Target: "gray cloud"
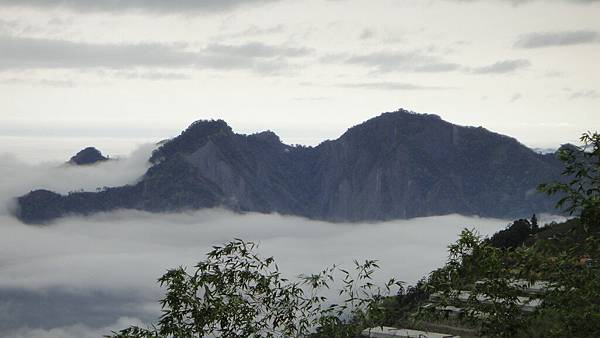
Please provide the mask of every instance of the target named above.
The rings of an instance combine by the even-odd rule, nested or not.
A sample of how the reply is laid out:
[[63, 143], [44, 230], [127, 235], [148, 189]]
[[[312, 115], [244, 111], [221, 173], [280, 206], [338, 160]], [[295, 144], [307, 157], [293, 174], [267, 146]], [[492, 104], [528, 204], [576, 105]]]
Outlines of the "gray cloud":
[[14, 29], [19, 26], [20, 23], [16, 20], [12, 20], [0, 19], [0, 31], [10, 31]]
[[570, 99], [583, 99], [581, 98], [588, 99], [596, 99], [600, 98], [600, 93], [595, 90], [590, 89], [586, 90], [581, 90], [570, 93], [569, 96]]
[[313, 52], [311, 49], [299, 47], [291, 47], [267, 45], [262, 43], [254, 42], [238, 45], [216, 44], [209, 44], [206, 49], [207, 52], [221, 55], [241, 55], [246, 57], [269, 58], [279, 56], [297, 57], [301, 56], [305, 56]]
[[531, 65], [530, 61], [523, 59], [516, 59], [514, 60], [509, 60], [499, 61], [495, 63], [488, 65], [479, 67], [469, 68], [467, 71], [476, 74], [502, 74], [511, 73], [528, 67]]
[[551, 71], [546, 71], [543, 76], [545, 77], [552, 78], [559, 78], [564, 76], [564, 73], [560, 71], [550, 70]]
[[294, 97], [293, 100], [298, 101], [320, 101], [329, 100], [330, 98], [331, 97], [317, 96], [313, 96], [311, 97]]
[[366, 28], [360, 33], [359, 38], [362, 40], [367, 40], [372, 38], [375, 36], [375, 32], [372, 29]]
[[69, 88], [75, 86], [75, 82], [68, 80], [42, 79], [35, 79], [13, 78], [9, 78], [7, 79], [0, 79], [0, 84], [15, 85], [43, 86], [50, 87]]
[[523, 35], [515, 42], [514, 46], [521, 48], [538, 48], [556, 46], [565, 46], [595, 43], [600, 43], [600, 35], [597, 31], [580, 30], [578, 31], [548, 32], [542, 33], [534, 33]]
[[576, 4], [588, 4], [600, 2], [600, 0], [450, 0], [448, 1], [459, 2], [470, 3], [487, 1], [488, 2], [501, 2], [510, 3], [516, 6], [519, 5], [535, 2], [544, 2], [542, 1], [551, 2], [562, 2]]
[[469, 67], [451, 62], [447, 62], [437, 57], [426, 54], [420, 51], [414, 51], [410, 52], [379, 52], [349, 56], [344, 54], [330, 55], [321, 58], [321, 61], [327, 63], [342, 63], [354, 65], [358, 65], [370, 68], [377, 72], [390, 72], [399, 71], [412, 72], [435, 73], [458, 71], [474, 74], [501, 74], [514, 72], [528, 67], [532, 64], [527, 60], [521, 59], [499, 61], [492, 64], [478, 67]]
[[184, 14], [192, 12], [219, 12], [233, 9], [240, 6], [255, 5], [278, 1], [280, 0], [172, 0], [168, 1], [158, 0], [129, 0], [125, 1], [117, 0], [23, 0], [16, 1], [10, 0], [0, 0], [0, 6], [11, 7], [30, 7], [43, 9], [62, 8], [85, 12], [103, 11], [108, 12], [116, 12], [132, 10], [135, 11], [143, 11], [155, 13], [182, 13]]
[[305, 56], [311, 54], [312, 50], [307, 48], [269, 45], [261, 43], [251, 42], [249, 43], [233, 45], [229, 44], [210, 44], [204, 49], [198, 57], [196, 66], [202, 68], [207, 68], [223, 70], [242, 69], [249, 69], [261, 73], [275, 73], [287, 68], [294, 68], [288, 61], [291, 58], [295, 58]]
[[323, 58], [322, 61], [340, 61], [349, 64], [359, 65], [371, 68], [379, 72], [403, 71], [418, 72], [447, 72], [459, 69], [461, 66], [455, 63], [446, 62], [435, 57], [427, 55], [419, 51], [413, 51], [411, 52], [378, 52], [366, 54], [346, 56], [344, 55], [333, 55]]
[[520, 93], [516, 93], [511, 97], [510, 102], [515, 102], [523, 98], [523, 95]]
[[245, 29], [230, 33], [226, 33], [222, 34], [216, 36], [215, 40], [222, 40], [228, 38], [251, 37], [270, 35], [282, 33], [286, 30], [285, 26], [281, 24], [272, 26], [262, 27], [254, 25], [249, 27]]
[[256, 42], [237, 45], [212, 44], [199, 51], [189, 51], [186, 44], [169, 44], [149, 43], [127, 44], [97, 44], [60, 40], [25, 38], [0, 36], [0, 70], [5, 69], [66, 68], [100, 68], [123, 69], [134, 67], [178, 68], [189, 67], [227, 70], [234, 69], [245, 69], [260, 72], [271, 72], [289, 67], [286, 58], [306, 55], [310, 53], [309, 49], [296, 47], [274, 46]]
[[368, 82], [366, 83], [350, 83], [340, 84], [339, 86], [350, 88], [372, 89], [379, 90], [438, 90], [451, 89], [450, 87], [430, 86], [425, 86], [412, 84], [408, 83], [398, 82]]
[[199, 55], [183, 50], [184, 45], [169, 45], [154, 43], [126, 44], [95, 44], [62, 40], [26, 38], [4, 36], [0, 38], [0, 69], [14, 68], [18, 69], [35, 68], [86, 68], [91, 67], [124, 68], [132, 66], [161, 67], [177, 67], [194, 65], [197, 61]]
[[156, 81], [165, 80], [186, 80], [191, 78], [191, 76], [187, 74], [170, 72], [140, 71], [118, 71], [110, 75], [112, 76], [125, 79], [136, 79]]

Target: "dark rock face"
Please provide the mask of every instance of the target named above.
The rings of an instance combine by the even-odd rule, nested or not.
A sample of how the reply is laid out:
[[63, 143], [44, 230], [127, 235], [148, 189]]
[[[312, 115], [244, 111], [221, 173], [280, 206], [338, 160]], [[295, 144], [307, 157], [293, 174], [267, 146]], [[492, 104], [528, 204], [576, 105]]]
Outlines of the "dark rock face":
[[108, 157], [104, 157], [99, 150], [93, 147], [87, 147], [80, 151], [68, 161], [69, 164], [78, 165], [89, 165], [109, 160]]
[[538, 154], [511, 138], [479, 128], [457, 126], [444, 121], [435, 115], [422, 115], [401, 110], [376, 117], [350, 129], [336, 140], [326, 141], [315, 147], [291, 146], [282, 143], [274, 133], [266, 132], [250, 135], [235, 134], [224, 121], [197, 121], [177, 137], [161, 145], [149, 159], [153, 165], [137, 184], [107, 189], [100, 192], [76, 192], [66, 196], [54, 195], [44, 199], [37, 190], [19, 198], [20, 218], [29, 223], [44, 222], [65, 214], [86, 214], [120, 208], [137, 209], [158, 212], [205, 208], [220, 206], [238, 211], [274, 212], [332, 221], [361, 221], [397, 219], [455, 213], [488, 217], [518, 217], [553, 210], [553, 201], [535, 191], [539, 183], [559, 179], [562, 166], [555, 156]]

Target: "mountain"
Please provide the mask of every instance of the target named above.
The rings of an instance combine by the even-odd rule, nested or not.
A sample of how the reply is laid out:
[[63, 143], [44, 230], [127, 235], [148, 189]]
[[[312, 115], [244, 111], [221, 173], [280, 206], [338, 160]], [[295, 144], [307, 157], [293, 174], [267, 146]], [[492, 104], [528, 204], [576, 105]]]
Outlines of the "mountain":
[[87, 147], [82, 150], [72, 157], [71, 156], [70, 160], [66, 163], [74, 165], [90, 165], [109, 160], [109, 158], [102, 155], [102, 153], [97, 149], [93, 147]]
[[339, 139], [326, 141], [315, 147], [292, 146], [282, 143], [278, 136], [270, 131], [249, 135], [236, 134], [223, 120], [197, 121], [176, 137], [162, 144], [149, 159], [152, 165], [136, 184], [110, 188], [97, 192], [74, 192], [64, 196], [45, 190], [34, 191], [18, 198], [17, 216], [26, 223], [42, 223], [67, 214], [86, 214], [117, 209], [135, 209], [156, 212], [167, 212], [191, 209], [222, 207], [237, 211], [273, 212], [331, 221], [374, 221], [455, 213], [488, 217], [520, 217], [553, 210], [553, 201], [536, 191], [537, 184], [558, 179], [562, 166], [554, 154], [538, 154], [512, 138], [491, 132], [483, 128], [463, 127], [446, 122], [436, 115], [415, 113], [401, 110], [381, 115], [349, 129]]

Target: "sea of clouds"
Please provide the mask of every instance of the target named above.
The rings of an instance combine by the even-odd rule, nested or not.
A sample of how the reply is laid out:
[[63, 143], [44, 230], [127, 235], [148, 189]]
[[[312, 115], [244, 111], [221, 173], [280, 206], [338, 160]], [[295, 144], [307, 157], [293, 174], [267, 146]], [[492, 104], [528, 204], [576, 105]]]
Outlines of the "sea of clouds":
[[373, 223], [330, 223], [274, 214], [238, 214], [219, 209], [175, 214], [155, 214], [139, 211], [123, 210], [86, 217], [67, 217], [45, 226], [24, 225], [13, 217], [14, 197], [40, 187], [64, 193], [81, 189], [93, 191], [98, 187], [122, 185], [135, 182], [149, 167], [147, 160], [155, 145], [140, 146], [128, 156], [94, 166], [78, 167], [64, 165], [64, 161], [37, 163], [25, 162], [10, 154], [0, 155], [0, 337], [96, 337], [133, 324], [143, 325], [156, 321], [161, 312], [157, 301], [164, 293], [155, 281], [168, 269], [179, 266], [192, 266], [203, 258], [213, 245], [240, 238], [258, 243], [260, 255], [274, 257], [283, 273], [291, 277], [304, 273], [314, 273], [332, 264], [351, 267], [354, 259], [378, 259], [382, 268], [376, 278], [380, 282], [394, 276], [408, 283], [413, 283], [444, 263], [447, 256], [446, 248], [464, 228], [474, 228], [484, 235], [489, 235], [506, 226], [510, 221], [452, 215]]

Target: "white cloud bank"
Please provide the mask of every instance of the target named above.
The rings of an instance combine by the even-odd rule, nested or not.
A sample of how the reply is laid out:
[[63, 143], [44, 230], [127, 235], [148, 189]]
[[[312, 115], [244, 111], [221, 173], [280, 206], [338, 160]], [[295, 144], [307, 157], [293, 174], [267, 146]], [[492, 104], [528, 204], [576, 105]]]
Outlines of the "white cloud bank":
[[117, 158], [95, 166], [74, 166], [66, 164], [67, 156], [62, 162], [52, 161], [35, 164], [25, 163], [14, 154], [0, 153], [0, 210], [6, 213], [6, 208], [14, 197], [22, 195], [34, 189], [46, 189], [62, 193], [66, 193], [73, 190], [83, 189], [87, 191], [94, 191], [97, 187], [110, 186], [118, 186], [133, 182], [145, 173], [149, 166], [148, 159], [155, 145], [147, 144], [138, 148], [125, 158]]
[[[213, 245], [241, 238], [259, 243], [259, 252], [265, 256], [274, 256], [283, 272], [291, 276], [315, 272], [331, 264], [351, 266], [353, 259], [379, 259], [383, 270], [377, 277], [381, 281], [393, 276], [411, 284], [446, 261], [446, 248], [464, 227], [475, 228], [484, 235], [491, 234], [507, 224], [506, 220], [476, 218], [453, 215], [367, 224], [336, 224], [274, 214], [268, 215], [251, 213], [243, 215], [223, 210], [207, 210], [178, 214], [154, 214], [137, 211], [125, 210], [86, 217], [68, 217], [44, 227], [23, 225], [2, 208], [0, 218], [0, 336], [29, 337], [79, 336], [86, 337], [116, 325], [126, 326], [122, 318], [127, 317], [134, 321], [150, 321], [158, 317], [159, 311], [156, 301], [163, 293], [155, 282], [167, 269], [181, 265], [190, 266], [201, 260]], [[127, 159], [85, 168], [72, 168], [47, 164], [39, 165], [25, 164], [8, 155], [2, 155], [0, 170], [0, 200], [3, 204], [34, 187], [43, 187], [64, 192], [79, 188], [93, 190], [96, 186], [125, 184], [136, 180], [147, 168], [146, 160], [152, 147], [142, 147]]]

